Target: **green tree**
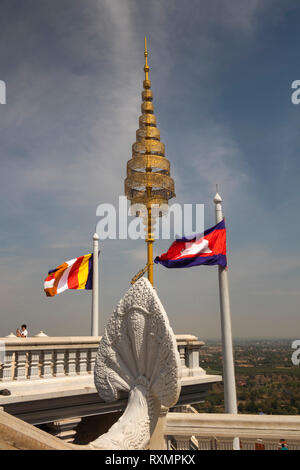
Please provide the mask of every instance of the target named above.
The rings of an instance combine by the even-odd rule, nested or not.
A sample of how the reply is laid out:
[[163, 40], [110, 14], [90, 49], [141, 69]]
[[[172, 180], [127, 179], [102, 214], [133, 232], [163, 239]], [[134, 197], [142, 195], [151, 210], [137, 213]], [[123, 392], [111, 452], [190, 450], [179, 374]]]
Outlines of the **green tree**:
[[238, 406], [238, 410], [241, 414], [242, 413], [245, 411], [245, 405], [243, 403], [239, 403]]
[[250, 413], [254, 413], [257, 412], [257, 406], [255, 402], [253, 401], [251, 401], [246, 403], [245, 410]]

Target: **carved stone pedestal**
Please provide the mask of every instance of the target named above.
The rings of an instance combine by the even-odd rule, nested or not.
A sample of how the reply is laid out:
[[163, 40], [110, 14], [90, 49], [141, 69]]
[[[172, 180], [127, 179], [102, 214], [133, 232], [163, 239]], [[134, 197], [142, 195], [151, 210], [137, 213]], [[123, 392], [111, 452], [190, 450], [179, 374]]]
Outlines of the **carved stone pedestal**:
[[149, 450], [167, 450], [167, 444], [165, 436], [166, 418], [169, 409], [163, 406], [162, 405], [160, 412], [158, 420], [154, 431], [151, 437], [149, 445]]

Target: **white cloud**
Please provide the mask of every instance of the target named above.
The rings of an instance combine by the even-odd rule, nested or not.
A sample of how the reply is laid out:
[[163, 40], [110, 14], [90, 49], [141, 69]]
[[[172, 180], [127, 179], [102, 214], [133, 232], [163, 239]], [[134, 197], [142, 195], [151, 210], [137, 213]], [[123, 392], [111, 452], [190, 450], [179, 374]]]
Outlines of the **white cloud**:
[[248, 179], [245, 169], [243, 167], [243, 156], [239, 147], [230, 134], [229, 130], [222, 125], [212, 121], [203, 123], [195, 140], [195, 136], [190, 143], [190, 151], [191, 155], [190, 162], [191, 166], [196, 170], [200, 178], [206, 182], [210, 190], [215, 191], [215, 185], [219, 183], [221, 190], [226, 187], [226, 200], [229, 204], [231, 197], [236, 197], [242, 186]]

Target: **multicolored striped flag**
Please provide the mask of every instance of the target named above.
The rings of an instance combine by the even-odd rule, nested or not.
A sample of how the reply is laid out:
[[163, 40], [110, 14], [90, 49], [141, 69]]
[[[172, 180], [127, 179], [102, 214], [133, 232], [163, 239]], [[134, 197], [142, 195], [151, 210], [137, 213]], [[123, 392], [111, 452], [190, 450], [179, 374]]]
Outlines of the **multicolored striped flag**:
[[225, 222], [224, 219], [213, 227], [205, 231], [203, 236], [199, 238], [195, 237], [190, 239], [184, 238], [175, 240], [167, 252], [158, 257], [155, 258], [154, 262], [159, 263], [168, 268], [185, 268], [200, 265], [220, 265], [225, 268], [227, 267], [226, 246], [226, 233]]
[[93, 259], [93, 254], [88, 254], [65, 262], [56, 268], [49, 271], [44, 283], [44, 290], [47, 296], [54, 296], [63, 292], [68, 289], [92, 289]]

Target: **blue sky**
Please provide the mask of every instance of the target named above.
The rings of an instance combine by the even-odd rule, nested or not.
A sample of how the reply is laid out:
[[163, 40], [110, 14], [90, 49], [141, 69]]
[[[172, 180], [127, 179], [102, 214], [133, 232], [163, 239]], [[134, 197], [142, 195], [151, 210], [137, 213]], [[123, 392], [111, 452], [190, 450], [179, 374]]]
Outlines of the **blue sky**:
[[[299, 179], [300, 107], [291, 103], [291, 83], [300, 78], [298, 53], [300, 10], [299, 2], [287, 0], [190, 0], [186, 2], [175, 0], [47, 0], [2, 0], [0, 9], [0, 77], [7, 85], [7, 105], [0, 105], [1, 177], [0, 313], [0, 336], [4, 336], [24, 322], [29, 325], [30, 335], [42, 330], [51, 335], [86, 335], [90, 333], [90, 292], [66, 292], [54, 298], [46, 298], [42, 286], [47, 271], [62, 262], [90, 251], [98, 203], [116, 203], [123, 192], [123, 183], [140, 112], [143, 71], [143, 38], [147, 34], [155, 112], [176, 187], [176, 202], [205, 204], [205, 227], [214, 225], [213, 195], [218, 182], [228, 227], [228, 252], [233, 331], [235, 337], [299, 337]], [[193, 333], [202, 338], [220, 337], [217, 272], [215, 266], [170, 271], [158, 265], [155, 269], [155, 284], [176, 333]], [[101, 243], [101, 308], [103, 324], [129, 285], [130, 278], [145, 265], [146, 250], [144, 241], [107, 240]], [[166, 251], [170, 242], [163, 240], [155, 243], [155, 255]]]

